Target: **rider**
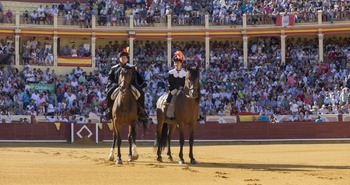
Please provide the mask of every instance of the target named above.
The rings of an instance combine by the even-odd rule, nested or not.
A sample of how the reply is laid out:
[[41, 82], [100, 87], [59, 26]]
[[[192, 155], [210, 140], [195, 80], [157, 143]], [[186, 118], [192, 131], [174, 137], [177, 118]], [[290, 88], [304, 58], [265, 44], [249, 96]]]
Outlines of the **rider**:
[[168, 96], [166, 100], [166, 104], [168, 107], [166, 115], [166, 122], [174, 120], [174, 102], [172, 102], [173, 95], [174, 95], [179, 91], [177, 90], [182, 90], [185, 84], [185, 81], [186, 73], [184, 69], [182, 69], [182, 65], [184, 62], [184, 56], [182, 52], [180, 51], [176, 51], [172, 59], [174, 63], [174, 69], [172, 69], [168, 72], [168, 76], [167, 80], [168, 82], [169, 92]]
[[[112, 67], [111, 70], [108, 75], [108, 83], [106, 88], [107, 96], [107, 98], [106, 96], [108, 112], [106, 114], [105, 119], [108, 120], [112, 118], [112, 109], [114, 101], [110, 98], [112, 94], [119, 85], [118, 82], [121, 69], [122, 68], [128, 68], [132, 66], [128, 63], [129, 58], [128, 47], [121, 52], [118, 55], [119, 61], [118, 59], [118, 64]], [[149, 119], [147, 114], [145, 110], [145, 96], [143, 91], [142, 88], [145, 88], [147, 85], [144, 81], [140, 74], [136, 71], [137, 72], [132, 75], [137, 75], [131, 83], [140, 93], [140, 97], [137, 99], [138, 109], [139, 120], [145, 123], [147, 123]]]

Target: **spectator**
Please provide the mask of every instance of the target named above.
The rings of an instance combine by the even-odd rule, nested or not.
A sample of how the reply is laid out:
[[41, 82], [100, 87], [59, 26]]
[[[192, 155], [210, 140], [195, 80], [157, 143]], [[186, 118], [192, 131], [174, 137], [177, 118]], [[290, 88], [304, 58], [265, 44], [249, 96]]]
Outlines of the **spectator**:
[[314, 121], [317, 122], [324, 122], [324, 119], [322, 118], [320, 117], [322, 116], [318, 116], [316, 120]]

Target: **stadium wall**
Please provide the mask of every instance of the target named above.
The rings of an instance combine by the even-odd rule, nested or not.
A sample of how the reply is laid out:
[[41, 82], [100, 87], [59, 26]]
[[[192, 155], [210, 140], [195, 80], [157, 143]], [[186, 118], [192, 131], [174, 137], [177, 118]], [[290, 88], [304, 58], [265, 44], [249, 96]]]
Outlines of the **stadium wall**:
[[[209, 122], [205, 124], [199, 124], [195, 132], [195, 140], [213, 140], [211, 141], [247, 140], [292, 139], [350, 139], [350, 122], [325, 122], [321, 123], [309, 122], [294, 122], [275, 124], [271, 124], [259, 122], [245, 123], [223, 124]], [[0, 124], [0, 142], [74, 142], [84, 138], [88, 138], [97, 143], [105, 141], [111, 141], [112, 137], [112, 125], [109, 123], [85, 124], [57, 123], [39, 123], [35, 124]], [[152, 124], [145, 132], [141, 127], [137, 127], [137, 140], [149, 141], [153, 141], [155, 137], [156, 125]], [[128, 129], [125, 125], [122, 130], [122, 139], [126, 140]], [[174, 135], [174, 140], [178, 140], [178, 134], [176, 131]], [[189, 135], [185, 131], [185, 138], [188, 139]]]

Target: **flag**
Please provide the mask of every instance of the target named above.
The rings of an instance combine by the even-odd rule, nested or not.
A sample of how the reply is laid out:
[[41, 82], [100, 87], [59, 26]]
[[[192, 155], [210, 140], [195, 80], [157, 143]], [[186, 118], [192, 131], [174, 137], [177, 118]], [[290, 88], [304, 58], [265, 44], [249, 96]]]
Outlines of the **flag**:
[[101, 131], [102, 129], [102, 123], [98, 123], [98, 126]]
[[289, 26], [289, 15], [286, 15], [282, 17], [282, 27]]
[[61, 130], [60, 129], [60, 124], [61, 123], [57, 122], [55, 124], [57, 131]]
[[113, 128], [113, 124], [111, 123], [107, 123], [108, 126], [111, 131]]
[[283, 15], [285, 16], [277, 15], [276, 18], [276, 26], [280, 26], [284, 27], [289, 26], [293, 26], [295, 22], [295, 15], [291, 14], [293, 15]]

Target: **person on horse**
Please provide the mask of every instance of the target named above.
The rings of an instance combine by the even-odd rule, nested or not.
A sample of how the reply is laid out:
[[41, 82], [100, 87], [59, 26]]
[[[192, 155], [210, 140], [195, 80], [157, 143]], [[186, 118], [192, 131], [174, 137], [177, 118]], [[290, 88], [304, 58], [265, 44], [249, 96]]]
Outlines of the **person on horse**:
[[[118, 54], [118, 64], [112, 67], [108, 75], [108, 82], [106, 91], [107, 93], [107, 98], [106, 96], [107, 103], [107, 107], [108, 111], [106, 114], [105, 119], [108, 120], [112, 119], [112, 109], [114, 101], [114, 100], [111, 99], [111, 96], [115, 90], [115, 89], [119, 87], [119, 83], [118, 85], [119, 80], [120, 72], [122, 68], [128, 68], [133, 67], [129, 64], [128, 63], [129, 59], [129, 55], [128, 48], [127, 48]], [[139, 121], [144, 122], [142, 123], [147, 123], [149, 119], [148, 115], [145, 110], [145, 94], [142, 89], [146, 87], [147, 85], [144, 81], [140, 74], [136, 71], [135, 71], [133, 79], [136, 79], [131, 82], [131, 85], [135, 87], [139, 92], [140, 93], [140, 97], [136, 100], [138, 105], [138, 109]]]
[[172, 59], [172, 60], [174, 64], [174, 69], [171, 69], [168, 73], [167, 81], [168, 83], [169, 93], [165, 103], [168, 108], [167, 109], [166, 118], [165, 122], [170, 122], [175, 119], [174, 118], [174, 101], [172, 101], [174, 95], [176, 95], [179, 90], [182, 90], [185, 84], [186, 70], [182, 69], [182, 65], [184, 62], [184, 56], [182, 52], [180, 51], [176, 51]]

